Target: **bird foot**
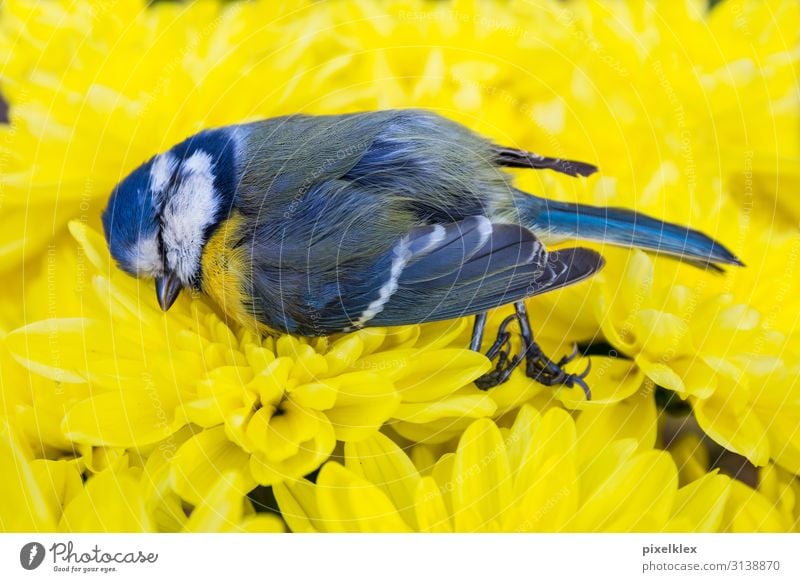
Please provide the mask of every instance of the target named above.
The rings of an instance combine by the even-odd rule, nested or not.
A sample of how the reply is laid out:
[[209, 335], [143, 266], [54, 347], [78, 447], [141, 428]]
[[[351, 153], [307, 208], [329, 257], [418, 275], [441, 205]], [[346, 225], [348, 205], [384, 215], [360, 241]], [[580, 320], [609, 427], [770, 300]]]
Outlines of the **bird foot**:
[[586, 400], [591, 400], [591, 391], [585, 380], [591, 370], [591, 361], [589, 361], [584, 371], [578, 374], [567, 373], [563, 367], [577, 356], [577, 346], [571, 355], [563, 357], [556, 363], [552, 361], [543, 354], [537, 344], [533, 344], [534, 352], [528, 354], [526, 365], [526, 375], [540, 383], [546, 386], [552, 386], [563, 385], [569, 388], [580, 386], [586, 396]]
[[[591, 361], [583, 372], [576, 374], [566, 372], [563, 368], [580, 354], [576, 345], [571, 353], [554, 362], [544, 354], [540, 347], [534, 340], [524, 307], [517, 306], [516, 312], [504, 319], [499, 328], [497, 338], [486, 353], [489, 360], [496, 361], [494, 369], [475, 380], [476, 386], [482, 390], [486, 390], [506, 382], [524, 359], [526, 361], [525, 370], [527, 376], [546, 386], [556, 386], [561, 385], [571, 388], [579, 385], [586, 396], [587, 400], [591, 400], [591, 391], [585, 380], [591, 369]], [[511, 335], [507, 328], [515, 321], [519, 324], [522, 337], [522, 348], [519, 354], [511, 356]]]

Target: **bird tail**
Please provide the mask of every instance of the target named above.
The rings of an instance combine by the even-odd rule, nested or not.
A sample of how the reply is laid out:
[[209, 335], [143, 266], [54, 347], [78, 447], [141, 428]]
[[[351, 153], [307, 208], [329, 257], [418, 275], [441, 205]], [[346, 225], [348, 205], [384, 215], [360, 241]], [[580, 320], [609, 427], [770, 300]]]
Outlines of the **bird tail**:
[[548, 234], [555, 238], [602, 242], [625, 247], [633, 247], [673, 256], [699, 267], [721, 270], [717, 265], [724, 264], [743, 266], [742, 262], [730, 251], [721, 244], [703, 233], [677, 224], [666, 222], [624, 208], [602, 207], [553, 201], [519, 192], [514, 197], [521, 214], [523, 223], [539, 235], [546, 238]]

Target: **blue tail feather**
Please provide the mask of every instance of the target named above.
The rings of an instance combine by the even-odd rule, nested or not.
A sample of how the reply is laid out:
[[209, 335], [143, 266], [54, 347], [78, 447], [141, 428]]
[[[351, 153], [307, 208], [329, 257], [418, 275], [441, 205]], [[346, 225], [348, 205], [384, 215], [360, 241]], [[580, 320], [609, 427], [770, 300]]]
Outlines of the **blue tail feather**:
[[514, 198], [522, 214], [523, 223], [533, 228], [536, 233], [549, 232], [559, 237], [607, 243], [628, 247], [634, 247], [658, 253], [671, 255], [698, 266], [721, 270], [716, 264], [744, 265], [730, 250], [717, 241], [702, 233], [677, 224], [662, 221], [628, 209], [601, 207], [551, 201], [522, 193]]

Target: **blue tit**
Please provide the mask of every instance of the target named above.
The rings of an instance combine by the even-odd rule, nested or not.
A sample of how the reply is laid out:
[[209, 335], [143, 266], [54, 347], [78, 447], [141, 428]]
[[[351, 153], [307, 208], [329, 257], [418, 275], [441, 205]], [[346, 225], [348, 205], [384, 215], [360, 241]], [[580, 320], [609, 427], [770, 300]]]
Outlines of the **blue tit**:
[[[487, 310], [513, 302], [516, 311], [504, 323], [486, 354], [498, 364], [477, 383], [483, 389], [503, 382], [524, 359], [527, 375], [547, 385], [580, 385], [590, 395], [584, 376], [563, 372], [569, 357], [554, 362], [544, 355], [534, 340], [523, 299], [586, 279], [603, 267], [604, 259], [594, 250], [578, 247], [547, 252], [546, 244], [569, 239], [603, 242], [666, 254], [705, 267], [742, 264], [729, 250], [705, 234], [625, 209], [556, 202], [517, 190], [506, 168], [546, 169], [574, 176], [588, 176], [598, 169], [586, 163], [548, 157], [496, 144], [457, 123], [424, 110], [391, 110], [340, 115], [295, 115], [202, 131], [143, 164], [115, 187], [102, 218], [109, 249], [120, 268], [133, 276], [155, 279], [158, 303], [167, 311], [183, 287], [203, 292], [234, 320], [259, 331], [318, 336], [373, 326], [398, 326], [476, 315], [471, 348], [481, 350]], [[516, 322], [522, 338], [522, 352], [510, 357], [509, 325]]]

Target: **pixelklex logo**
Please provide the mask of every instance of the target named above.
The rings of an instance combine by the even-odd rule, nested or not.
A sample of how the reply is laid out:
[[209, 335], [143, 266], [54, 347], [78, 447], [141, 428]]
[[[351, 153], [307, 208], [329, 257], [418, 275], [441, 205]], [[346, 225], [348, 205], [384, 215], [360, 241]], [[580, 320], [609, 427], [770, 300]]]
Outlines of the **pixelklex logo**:
[[45, 558], [46, 552], [44, 546], [37, 542], [29, 542], [23, 546], [20, 552], [20, 563], [23, 568], [27, 570], [33, 570], [40, 566]]

